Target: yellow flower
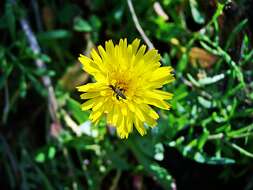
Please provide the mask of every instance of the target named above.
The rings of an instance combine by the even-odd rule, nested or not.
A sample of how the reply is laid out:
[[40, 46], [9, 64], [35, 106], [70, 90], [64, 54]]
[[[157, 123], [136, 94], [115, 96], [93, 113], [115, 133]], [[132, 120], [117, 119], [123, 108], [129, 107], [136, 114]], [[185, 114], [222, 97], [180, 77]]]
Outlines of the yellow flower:
[[79, 91], [84, 92], [81, 96], [81, 98], [86, 100], [81, 106], [83, 110], [87, 110], [92, 109], [89, 119], [96, 124], [104, 114], [106, 115], [107, 123], [116, 127], [117, 134], [121, 138], [128, 138], [129, 133], [132, 132], [134, 126], [142, 136], [147, 133], [144, 124], [153, 127], [157, 125], [156, 121], [159, 117], [152, 107], [155, 106], [159, 108], [168, 110], [171, 106], [165, 100], [171, 99], [173, 94], [160, 90], [164, 84], [171, 83], [174, 79], [172, 72], [174, 70], [169, 66], [160, 67], [160, 56], [157, 50], [153, 49], [146, 52], [146, 46], [142, 45], [139, 49], [140, 39], [135, 39], [129, 46], [126, 39], [121, 39], [118, 45], [114, 45], [111, 39], [105, 43], [105, 50], [102, 46], [98, 46], [98, 53], [94, 48], [91, 52], [91, 59], [83, 55], [80, 55], [79, 60], [83, 65], [84, 70], [93, 76], [96, 82], [94, 83], [90, 83], [77, 87]]

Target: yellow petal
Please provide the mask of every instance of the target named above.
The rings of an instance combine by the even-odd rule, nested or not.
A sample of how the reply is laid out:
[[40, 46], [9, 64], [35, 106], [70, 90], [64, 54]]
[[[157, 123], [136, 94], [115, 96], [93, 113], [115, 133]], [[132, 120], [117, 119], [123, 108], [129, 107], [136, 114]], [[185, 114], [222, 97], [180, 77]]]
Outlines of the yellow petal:
[[114, 107], [116, 105], [112, 104], [111, 106], [107, 107], [107, 112], [108, 110], [107, 117], [107, 123], [112, 124], [113, 124], [113, 121]]
[[90, 114], [89, 120], [90, 118], [92, 122], [97, 122], [103, 114], [104, 113], [106, 109], [107, 99], [104, 99], [102, 98], [96, 101], [99, 102], [93, 106], [91, 116]]
[[92, 99], [88, 100], [84, 103], [81, 105], [81, 109], [83, 110], [87, 110], [91, 109], [96, 102], [96, 99]]
[[146, 50], [146, 45], [142, 45], [138, 51], [137, 52], [136, 57], [136, 61], [139, 62], [141, 60], [143, 60], [143, 56]]
[[136, 103], [129, 101], [128, 101], [127, 105], [129, 109], [132, 113], [136, 114], [137, 117], [141, 118], [142, 121], [144, 121], [144, 117], [136, 105]]
[[113, 112], [112, 123], [112, 124], [116, 125], [120, 115], [120, 110], [117, 104], [115, 104]]
[[106, 53], [111, 56], [114, 56], [114, 45], [112, 41], [113, 40], [110, 40], [105, 43]]
[[150, 79], [152, 79], [149, 81], [154, 81], [159, 79], [167, 77], [172, 75], [171, 73], [173, 70], [173, 68], [169, 66], [165, 66], [167, 67], [161, 67], [155, 70], [152, 74]]
[[[161, 57], [159, 53], [158, 55], [158, 51], [154, 49], [150, 50], [143, 56], [144, 61], [148, 64], [146, 65], [151, 64], [152, 64], [160, 61]], [[160, 64], [159, 65], [160, 67]]]
[[87, 91], [91, 92], [95, 92], [104, 90], [108, 89], [108, 85], [107, 85], [103, 83], [90, 83], [77, 87], [78, 91], [83, 92], [89, 92]]
[[88, 64], [93, 61], [89, 58], [81, 54], [80, 55], [78, 59], [82, 64]]
[[131, 46], [132, 44], [132, 49], [133, 55], [135, 55], [139, 47], [140, 43], [140, 39], [136, 39], [132, 42]]
[[89, 117], [89, 118], [93, 123], [97, 122], [102, 115], [104, 113], [100, 110], [96, 111], [92, 111], [92, 112]]
[[156, 120], [157, 119], [159, 118], [159, 115], [149, 106], [145, 104], [141, 104], [143, 105], [140, 105], [140, 107], [144, 113], [145, 113], [150, 117]]
[[103, 64], [102, 63], [102, 59], [101, 58], [95, 49], [92, 49], [91, 53], [90, 53], [92, 58], [94, 61], [95, 62], [99, 65]]
[[101, 96], [101, 93], [99, 92], [90, 92], [86, 93], [81, 94], [80, 98], [81, 96], [81, 99], [89, 99]]
[[135, 127], [137, 130], [142, 136], [146, 134], [146, 131], [143, 125], [143, 121], [142, 123], [136, 116], [134, 119], [134, 123]]
[[155, 119], [151, 117], [150, 118], [150, 114], [151, 116], [155, 116], [149, 113], [151, 112], [146, 108], [148, 107], [145, 107], [145, 104], [137, 106], [139, 107], [139, 111], [144, 119], [143, 121], [141, 118], [137, 115], [139, 114], [136, 114], [141, 121], [146, 123], [150, 126], [153, 127], [158, 124], [156, 122], [157, 116], [156, 118], [156, 119]]
[[117, 127], [116, 128], [117, 132], [120, 137], [121, 138], [125, 138], [125, 137], [127, 133], [125, 130], [124, 125], [125, 121], [124, 123], [124, 118], [122, 114], [117, 115], [119, 116], [116, 124]]
[[128, 111], [127, 110], [128, 108], [124, 103], [121, 107], [121, 111], [124, 116], [127, 116]]
[[170, 104], [164, 101], [157, 99], [149, 97], [144, 97], [143, 99], [144, 103], [151, 105], [153, 105], [159, 108], [169, 110], [171, 106], [170, 105]]
[[159, 90], [151, 90], [153, 91], [149, 90], [145, 90], [144, 92], [143, 90], [143, 94], [142, 98], [143, 96], [146, 97], [151, 97], [157, 99], [163, 100], [165, 99], [167, 100], [172, 98], [173, 96], [173, 94]]
[[105, 102], [103, 101], [105, 100], [100, 99], [96, 101], [98, 102], [93, 106], [92, 110], [95, 111], [96, 111], [102, 107]]
[[103, 61], [105, 61], [107, 58], [108, 57], [106, 52], [102, 46], [100, 46], [102, 45], [98, 46], [99, 53], [101, 56]]
[[126, 118], [126, 124], [127, 132], [130, 133], [132, 132], [133, 126], [133, 116], [131, 112], [129, 110]]

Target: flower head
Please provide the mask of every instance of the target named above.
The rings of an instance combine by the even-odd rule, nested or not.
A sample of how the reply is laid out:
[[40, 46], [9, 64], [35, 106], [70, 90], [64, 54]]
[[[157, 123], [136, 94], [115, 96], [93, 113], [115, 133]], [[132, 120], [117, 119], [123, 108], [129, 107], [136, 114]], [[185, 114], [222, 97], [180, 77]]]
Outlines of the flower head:
[[117, 134], [121, 138], [127, 138], [130, 132], [132, 132], [134, 126], [141, 135], [145, 135], [146, 131], [144, 124], [153, 127], [157, 125], [156, 121], [159, 117], [152, 107], [154, 106], [159, 108], [168, 110], [170, 106], [165, 100], [171, 99], [173, 94], [160, 90], [164, 84], [171, 83], [174, 79], [172, 72], [174, 70], [169, 66], [160, 67], [160, 56], [155, 48], [146, 52], [146, 46], [142, 45], [139, 49], [140, 39], [135, 39], [129, 46], [126, 39], [121, 39], [118, 45], [114, 45], [112, 41], [110, 40], [105, 43], [105, 50], [102, 46], [98, 46], [98, 53], [94, 48], [91, 52], [91, 59], [83, 55], [80, 55], [79, 60], [83, 65], [84, 70], [93, 76], [96, 82], [86, 84], [78, 87], [79, 92], [80, 91], [85, 93], [81, 94], [81, 98], [86, 100], [81, 106], [83, 110], [87, 110], [92, 109], [89, 119], [96, 124], [104, 114], [107, 119], [107, 123], [116, 127]]

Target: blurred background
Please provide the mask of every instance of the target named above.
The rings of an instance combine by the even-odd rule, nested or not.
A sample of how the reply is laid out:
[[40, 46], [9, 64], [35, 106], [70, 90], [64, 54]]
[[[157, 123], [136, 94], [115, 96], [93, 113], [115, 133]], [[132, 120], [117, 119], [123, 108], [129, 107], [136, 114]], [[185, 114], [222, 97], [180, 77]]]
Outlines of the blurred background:
[[[66, 1], [62, 0], [3, 0], [0, 4], [0, 174], [0, 189], [19, 189], [23, 190], [36, 189], [72, 189], [76, 190], [87, 189], [123, 190], [130, 189], [170, 189], [175, 190], [196, 189], [238, 189], [249, 190], [253, 189], [253, 145], [252, 141], [253, 127], [253, 65], [252, 60], [253, 0], [227, 1], [212, 0], [208, 1], [192, 0], [81, 0]], [[88, 120], [89, 112], [83, 112], [80, 108], [81, 101], [75, 87], [94, 80], [81, 69], [81, 65], [77, 59], [80, 53], [89, 55], [90, 50], [110, 39], [117, 43], [120, 38], [127, 38], [129, 43], [136, 38], [144, 39], [139, 32], [138, 23], [145, 34], [162, 56], [161, 65], [171, 65], [175, 70], [176, 82], [163, 88], [164, 90], [173, 92], [172, 109], [168, 111], [158, 110], [160, 117], [157, 127], [149, 130], [147, 136], [141, 137], [135, 130], [126, 141], [119, 139], [112, 128], [108, 127], [103, 119], [96, 127]]]

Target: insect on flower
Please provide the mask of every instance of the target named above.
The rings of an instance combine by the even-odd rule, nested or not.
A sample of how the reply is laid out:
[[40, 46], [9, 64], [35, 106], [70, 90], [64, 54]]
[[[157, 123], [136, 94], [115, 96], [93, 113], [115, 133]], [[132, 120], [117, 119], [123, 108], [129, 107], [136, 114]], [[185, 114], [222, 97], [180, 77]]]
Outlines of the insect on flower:
[[98, 123], [101, 118], [105, 116], [108, 124], [115, 127], [118, 135], [121, 138], [127, 138], [134, 128], [134, 126], [141, 135], [146, 134], [146, 128], [144, 124], [148, 126], [153, 127], [157, 125], [156, 121], [159, 117], [153, 107], [157, 107], [166, 110], [170, 109], [170, 104], [166, 101], [172, 98], [172, 94], [161, 90], [164, 85], [170, 83], [174, 80], [173, 71], [172, 67], [168, 66], [161, 67], [160, 60], [160, 55], [157, 50], [154, 49], [147, 51], [145, 45], [140, 46], [140, 40], [136, 39], [130, 44], [128, 44], [126, 39], [121, 39], [118, 44], [113, 44], [112, 40], [107, 41], [104, 49], [102, 46], [98, 46], [98, 52], [94, 48], [91, 52], [91, 58], [81, 55], [80, 54], [79, 60], [83, 65], [83, 69], [95, 78], [95, 83], [90, 83], [77, 87], [80, 92], [83, 92], [80, 97], [86, 101], [81, 106], [82, 110], [87, 110], [92, 109], [89, 118], [93, 123]]
[[112, 85], [109, 85], [109, 87], [116, 93], [116, 97], [119, 101], [119, 97], [124, 98], [122, 99], [126, 99], [126, 97], [123, 93], [123, 89], [121, 88], [116, 87]]

